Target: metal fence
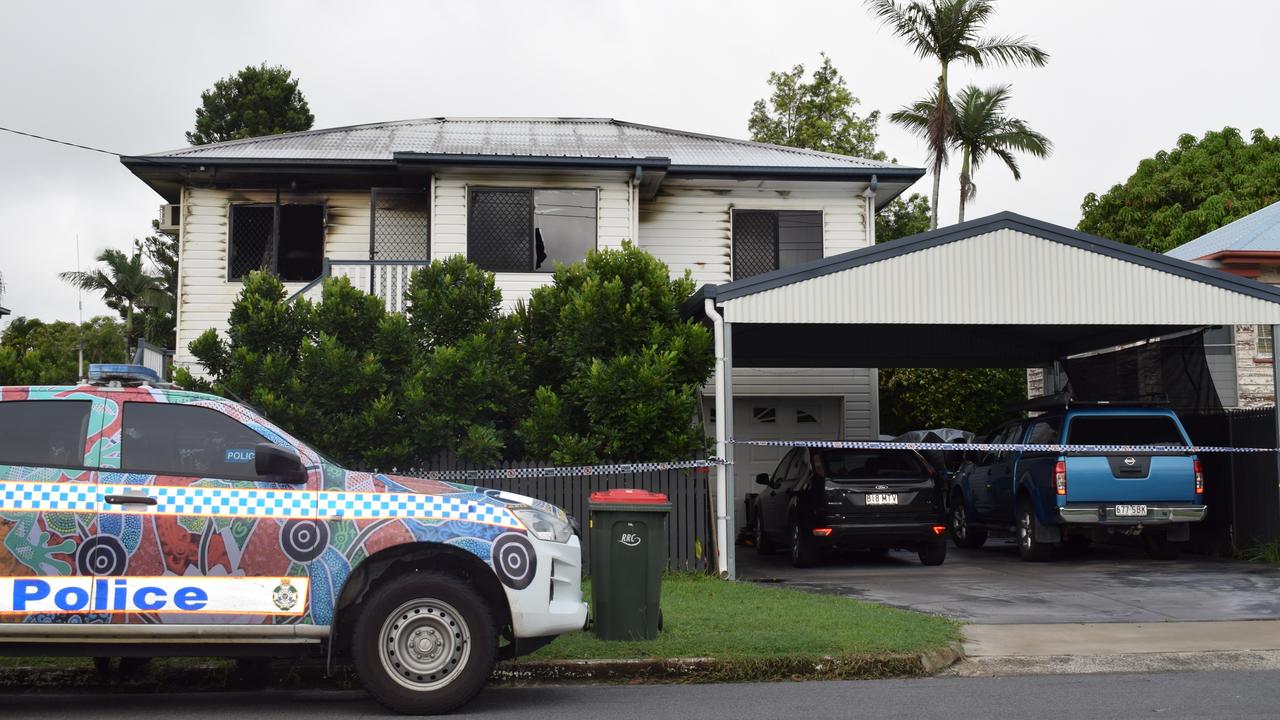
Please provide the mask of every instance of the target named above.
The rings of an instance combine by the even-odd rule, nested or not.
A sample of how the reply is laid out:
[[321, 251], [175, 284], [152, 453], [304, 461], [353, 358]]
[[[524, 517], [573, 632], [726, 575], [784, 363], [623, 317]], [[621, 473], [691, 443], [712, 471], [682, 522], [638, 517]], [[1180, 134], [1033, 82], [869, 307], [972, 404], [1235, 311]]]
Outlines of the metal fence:
[[[1205, 454], [1200, 457], [1205, 476], [1205, 501], [1210, 511], [1204, 522], [1193, 526], [1192, 545], [1196, 552], [1226, 555], [1264, 543], [1280, 540], [1280, 474], [1275, 453], [1231, 453], [1227, 454]], [[1184, 415], [1180, 416], [1194, 444], [1242, 447], [1274, 447], [1277, 439], [1274, 407], [1264, 407]]]
[[[713, 527], [708, 488], [709, 473], [700, 469], [638, 472], [613, 475], [519, 478], [480, 481], [484, 487], [502, 490], [550, 502], [576, 518], [581, 528], [584, 571], [590, 572], [590, 542], [588, 528], [588, 500], [592, 492], [617, 488], [636, 488], [666, 494], [672, 506], [667, 525], [667, 566], [669, 570], [707, 571], [711, 565]], [[405, 473], [411, 475], [434, 471], [488, 469], [495, 467], [469, 463], [450, 456], [440, 456], [427, 466]], [[555, 464], [545, 461], [529, 460], [503, 463], [496, 466], [503, 469], [514, 468], [545, 467]]]

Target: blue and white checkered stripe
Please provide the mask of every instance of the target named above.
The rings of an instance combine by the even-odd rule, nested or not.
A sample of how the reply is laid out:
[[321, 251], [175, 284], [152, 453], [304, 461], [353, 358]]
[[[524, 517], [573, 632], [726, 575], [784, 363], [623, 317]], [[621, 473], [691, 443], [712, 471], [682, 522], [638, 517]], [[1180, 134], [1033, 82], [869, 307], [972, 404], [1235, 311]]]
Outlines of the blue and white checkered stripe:
[[523, 527], [504, 507], [469, 498], [446, 495], [425, 495], [404, 493], [321, 492], [319, 502], [318, 516], [325, 518], [358, 520], [388, 518], [426, 518], [475, 522], [519, 529]]
[[[291, 519], [344, 519], [348, 520], [407, 519], [465, 521], [522, 529], [518, 520], [501, 505], [486, 502], [470, 494], [462, 496], [401, 493], [286, 490], [189, 486], [162, 486], [119, 484], [94, 485], [82, 483], [2, 482], [0, 486], [0, 510], [39, 512], [93, 512]], [[136, 495], [156, 499], [156, 505], [107, 504], [104, 499], [106, 495]]]
[[[188, 486], [101, 485], [102, 495], [143, 494], [158, 501], [156, 505], [146, 507], [145, 512], [160, 514], [256, 517], [291, 519], [313, 517], [314, 493], [308, 491], [249, 488], [228, 488]], [[103, 504], [100, 509], [107, 512], [140, 512], [139, 507]]]
[[72, 512], [83, 511], [93, 511], [95, 507], [97, 487], [89, 483], [57, 483], [6, 481], [0, 483], [0, 511], [27, 511], [31, 512], [54, 511]]

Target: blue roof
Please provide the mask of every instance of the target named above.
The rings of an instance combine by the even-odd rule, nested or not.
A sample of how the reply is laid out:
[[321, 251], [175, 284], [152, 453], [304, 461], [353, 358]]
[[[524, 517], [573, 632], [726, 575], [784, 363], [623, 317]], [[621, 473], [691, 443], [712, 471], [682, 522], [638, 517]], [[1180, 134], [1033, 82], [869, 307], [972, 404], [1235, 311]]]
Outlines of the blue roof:
[[1277, 202], [1165, 253], [1180, 260], [1194, 260], [1225, 251], [1271, 251], [1280, 252], [1280, 202]]

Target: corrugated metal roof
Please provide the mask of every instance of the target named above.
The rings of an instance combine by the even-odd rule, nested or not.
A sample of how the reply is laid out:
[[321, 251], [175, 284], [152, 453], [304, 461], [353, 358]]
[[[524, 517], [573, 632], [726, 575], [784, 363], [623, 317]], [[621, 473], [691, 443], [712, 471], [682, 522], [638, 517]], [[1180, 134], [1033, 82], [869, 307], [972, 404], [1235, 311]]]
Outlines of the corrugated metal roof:
[[1170, 256], [1185, 260], [1195, 260], [1226, 251], [1280, 251], [1280, 202], [1270, 205], [1167, 252]]
[[[1213, 325], [1239, 323], [1280, 324], [1280, 289], [1257, 282], [1010, 213], [1001, 214], [701, 290], [702, 297], [714, 297], [729, 322], [756, 323], [1056, 325]], [[999, 282], [977, 282], [981, 278], [1000, 278]]]
[[905, 168], [891, 163], [597, 118], [428, 118], [308, 131], [195, 146], [144, 156], [201, 159], [344, 161], [391, 161], [395, 153], [537, 157], [639, 159], [649, 157], [669, 158], [672, 166], [769, 167], [851, 169]]

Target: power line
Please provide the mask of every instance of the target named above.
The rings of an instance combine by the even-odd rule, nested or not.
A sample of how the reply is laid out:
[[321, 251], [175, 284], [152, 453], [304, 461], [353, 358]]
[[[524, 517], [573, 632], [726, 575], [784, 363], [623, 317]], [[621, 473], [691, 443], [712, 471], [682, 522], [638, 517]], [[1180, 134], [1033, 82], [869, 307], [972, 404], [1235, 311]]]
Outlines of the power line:
[[0, 126], [0, 131], [8, 132], [14, 134], [44, 141], [85, 150], [111, 155], [117, 157], [122, 157], [122, 154], [89, 146], [39, 135], [31, 133]]

